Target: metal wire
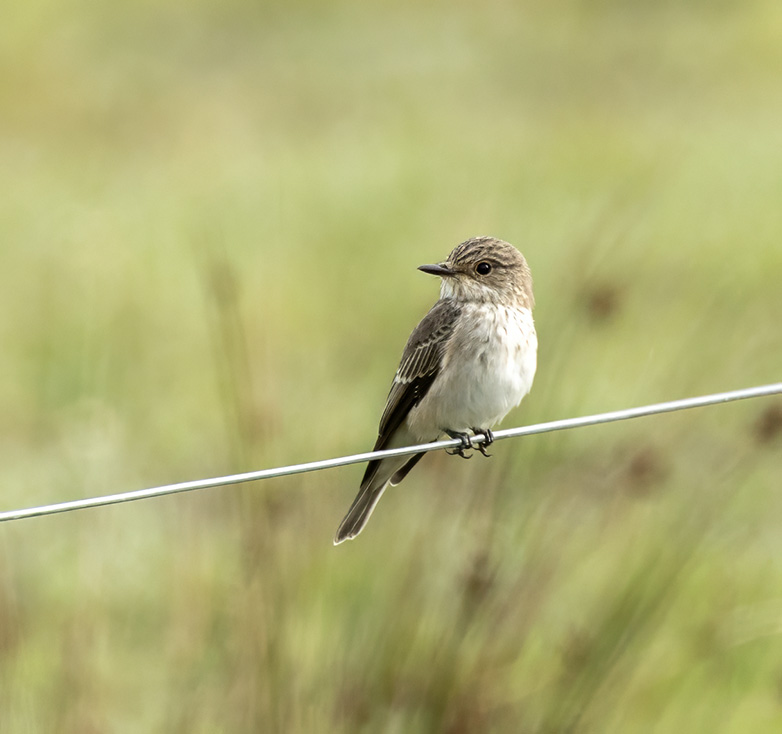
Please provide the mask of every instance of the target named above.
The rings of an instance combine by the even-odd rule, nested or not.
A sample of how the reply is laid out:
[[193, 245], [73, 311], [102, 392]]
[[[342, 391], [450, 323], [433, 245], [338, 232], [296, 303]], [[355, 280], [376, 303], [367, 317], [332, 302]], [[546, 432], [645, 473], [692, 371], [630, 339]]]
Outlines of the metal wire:
[[[213, 478], [189, 481], [155, 487], [16, 510], [0, 512], [0, 522], [36, 517], [120, 503], [190, 491], [248, 482], [328, 469], [390, 456], [401, 456], [460, 446], [460, 439], [447, 439], [440, 441], [388, 450], [368, 452], [359, 454]], [[493, 432], [494, 439], [498, 440], [601, 424], [700, 407], [753, 398], [782, 394], [782, 383], [766, 385], [654, 404], [650, 405], [502, 430]], [[474, 444], [479, 445], [485, 442], [485, 435], [479, 434], [471, 439]]]

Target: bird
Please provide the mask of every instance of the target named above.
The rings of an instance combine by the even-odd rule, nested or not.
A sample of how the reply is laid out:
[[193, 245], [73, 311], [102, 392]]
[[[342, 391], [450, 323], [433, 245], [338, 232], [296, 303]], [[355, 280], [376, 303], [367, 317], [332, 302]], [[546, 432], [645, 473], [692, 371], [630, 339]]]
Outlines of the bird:
[[[534, 303], [531, 273], [524, 256], [512, 244], [493, 237], [479, 235], [457, 245], [444, 262], [420, 266], [418, 270], [441, 278], [439, 299], [412, 332], [405, 347], [382, 414], [374, 451], [437, 441], [443, 434], [462, 441], [452, 453], [469, 458], [465, 450], [476, 448], [471, 439], [478, 434], [484, 435], [477, 448], [483, 455], [494, 439], [491, 429], [530, 391], [537, 367], [537, 337], [532, 314]], [[375, 459], [368, 463], [358, 493], [335, 534], [334, 546], [357, 536], [363, 529], [387, 486], [397, 486], [425, 454]]]

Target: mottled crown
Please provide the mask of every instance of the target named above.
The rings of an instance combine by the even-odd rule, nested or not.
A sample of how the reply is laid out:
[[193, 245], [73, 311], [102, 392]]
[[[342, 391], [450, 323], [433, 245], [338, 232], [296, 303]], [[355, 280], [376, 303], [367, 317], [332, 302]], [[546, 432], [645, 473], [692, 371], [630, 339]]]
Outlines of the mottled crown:
[[516, 302], [531, 309], [534, 304], [531, 274], [525, 258], [515, 247], [504, 241], [488, 236], [470, 238], [458, 245], [450, 254], [444, 264], [455, 272], [456, 278], [443, 278], [443, 295], [473, 300], [503, 302]]

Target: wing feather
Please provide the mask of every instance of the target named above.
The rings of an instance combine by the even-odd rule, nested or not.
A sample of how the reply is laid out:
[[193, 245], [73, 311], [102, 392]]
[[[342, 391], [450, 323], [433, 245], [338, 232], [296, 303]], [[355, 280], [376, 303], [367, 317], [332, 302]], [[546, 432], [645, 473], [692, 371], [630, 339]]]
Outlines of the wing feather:
[[439, 371], [444, 347], [452, 332], [461, 309], [450, 299], [442, 299], [437, 302], [412, 333], [406, 346], [388, 396], [387, 403], [380, 422], [378, 442], [384, 444], [405, 418], [410, 409], [424, 397]]
[[[390, 438], [405, 419], [410, 410], [424, 397], [439, 372], [444, 348], [452, 333], [461, 309], [452, 299], [440, 299], [422, 320], [412, 333], [404, 349], [380, 422], [378, 438], [374, 448], [380, 450], [386, 446]], [[373, 477], [379, 464], [378, 460], [369, 462], [362, 484], [363, 488]]]

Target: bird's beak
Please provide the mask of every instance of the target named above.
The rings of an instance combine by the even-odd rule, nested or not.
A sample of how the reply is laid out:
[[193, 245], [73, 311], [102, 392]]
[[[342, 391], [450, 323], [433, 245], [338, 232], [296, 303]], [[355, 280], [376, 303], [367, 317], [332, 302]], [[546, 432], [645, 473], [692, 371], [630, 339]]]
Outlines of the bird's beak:
[[449, 268], [446, 264], [443, 263], [439, 264], [432, 264], [422, 265], [418, 267], [419, 270], [426, 273], [443, 277], [451, 277], [456, 274], [454, 270]]

